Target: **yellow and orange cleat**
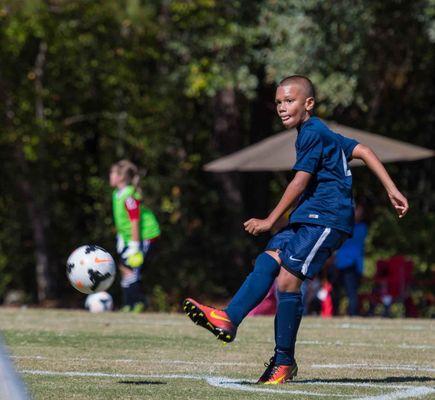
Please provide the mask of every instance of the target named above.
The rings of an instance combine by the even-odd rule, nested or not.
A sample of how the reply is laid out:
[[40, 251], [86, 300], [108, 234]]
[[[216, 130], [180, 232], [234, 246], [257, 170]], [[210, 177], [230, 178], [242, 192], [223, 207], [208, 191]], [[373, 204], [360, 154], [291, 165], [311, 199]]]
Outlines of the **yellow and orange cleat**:
[[276, 356], [274, 354], [274, 356], [270, 358], [269, 363], [266, 363], [265, 361], [264, 365], [266, 368], [261, 377], [258, 379], [257, 384], [263, 383], [267, 381], [270, 377], [270, 375], [275, 365], [275, 360]]
[[[258, 383], [262, 383], [268, 385], [283, 384], [293, 380], [293, 378], [297, 376], [298, 368], [296, 362], [292, 365], [275, 365], [268, 371], [270, 364], [265, 372], [258, 382]], [[269, 377], [265, 376], [267, 372], [269, 372]]]
[[220, 340], [227, 343], [231, 342], [235, 339], [237, 328], [231, 321], [225, 311], [220, 310], [210, 307], [201, 304], [190, 298], [186, 298], [183, 303], [183, 308], [185, 312], [194, 323], [205, 328], [211, 332]]

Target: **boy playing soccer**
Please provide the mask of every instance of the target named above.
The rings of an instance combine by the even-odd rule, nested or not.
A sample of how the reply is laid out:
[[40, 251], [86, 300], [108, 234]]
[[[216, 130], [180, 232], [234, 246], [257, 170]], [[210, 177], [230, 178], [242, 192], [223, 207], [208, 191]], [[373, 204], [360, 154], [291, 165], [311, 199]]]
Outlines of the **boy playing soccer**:
[[378, 158], [370, 148], [333, 132], [313, 114], [315, 103], [314, 87], [308, 78], [297, 74], [283, 79], [277, 88], [275, 100], [278, 114], [287, 129], [297, 128], [298, 133], [296, 144], [297, 161], [293, 168], [296, 172], [278, 204], [266, 219], [250, 219], [244, 223], [245, 230], [254, 235], [270, 230], [282, 215], [294, 205], [288, 225], [273, 236], [264, 251], [257, 257], [253, 271], [246, 279], [225, 310], [220, 310], [205, 306], [190, 298], [186, 299], [183, 304], [186, 314], [197, 324], [209, 330], [223, 342], [232, 342], [236, 335], [237, 328], [246, 315], [262, 300], [277, 277], [278, 304], [275, 320], [275, 352], [258, 383], [279, 384], [292, 380], [297, 374], [298, 367], [294, 358], [296, 337], [303, 311], [300, 287], [304, 279], [312, 279], [321, 269], [327, 258], [353, 233], [354, 213], [352, 197], [352, 175], [347, 163], [352, 158], [362, 159], [379, 179], [386, 190], [390, 200], [400, 219], [408, 210], [408, 200], [401, 194]]

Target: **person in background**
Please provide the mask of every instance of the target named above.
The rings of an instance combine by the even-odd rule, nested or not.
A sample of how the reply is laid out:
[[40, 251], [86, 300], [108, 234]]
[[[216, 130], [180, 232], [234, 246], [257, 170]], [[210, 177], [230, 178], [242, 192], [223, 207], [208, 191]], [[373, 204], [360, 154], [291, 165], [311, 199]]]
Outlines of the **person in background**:
[[366, 221], [366, 213], [364, 204], [361, 202], [355, 206], [355, 224], [352, 238], [348, 238], [336, 252], [334, 266], [335, 266], [333, 282], [334, 286], [333, 292], [334, 312], [337, 315], [338, 314], [342, 288], [344, 288], [348, 301], [348, 309], [347, 311], [349, 316], [355, 316], [359, 314], [358, 291], [364, 268], [364, 262], [365, 242], [368, 231], [368, 225]]
[[139, 185], [140, 177], [137, 166], [128, 160], [121, 160], [112, 165], [110, 172], [110, 185], [115, 188], [112, 199], [114, 220], [117, 233], [117, 252], [121, 262], [119, 266], [121, 274], [121, 285], [123, 293], [123, 311], [142, 312], [147, 305], [141, 284], [141, 272], [145, 261], [150, 255], [160, 234], [160, 228], [157, 220], [152, 211], [143, 204], [142, 195]]

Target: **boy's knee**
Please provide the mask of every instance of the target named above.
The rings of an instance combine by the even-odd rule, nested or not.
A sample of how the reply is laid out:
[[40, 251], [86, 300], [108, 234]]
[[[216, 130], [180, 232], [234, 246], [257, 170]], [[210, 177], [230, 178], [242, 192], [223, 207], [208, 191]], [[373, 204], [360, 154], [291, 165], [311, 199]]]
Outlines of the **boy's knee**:
[[297, 277], [286, 270], [286, 269], [281, 267], [280, 272], [277, 279], [277, 289], [281, 292], [298, 292], [300, 291], [300, 287], [302, 283], [302, 280]]
[[278, 252], [273, 250], [268, 250], [263, 253], [267, 254], [271, 257], [280, 265], [281, 265], [281, 260]]
[[262, 253], [257, 257], [254, 268], [253, 273], [256, 273], [266, 275], [277, 276], [279, 272], [280, 268], [280, 263], [279, 256], [274, 252], [272, 253], [276, 254], [276, 257], [270, 254], [271, 252], [267, 251], [267, 252]]

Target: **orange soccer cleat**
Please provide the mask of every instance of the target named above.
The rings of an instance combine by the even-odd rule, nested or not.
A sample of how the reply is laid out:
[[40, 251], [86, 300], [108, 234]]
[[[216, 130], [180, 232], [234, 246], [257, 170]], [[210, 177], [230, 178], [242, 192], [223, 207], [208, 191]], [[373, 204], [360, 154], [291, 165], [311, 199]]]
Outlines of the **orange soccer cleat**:
[[264, 383], [269, 379], [272, 371], [275, 365], [275, 360], [276, 356], [274, 354], [274, 356], [270, 358], [269, 363], [266, 363], [265, 361], [264, 365], [266, 368], [261, 377], [258, 379], [257, 384]]
[[231, 342], [235, 339], [237, 328], [231, 321], [225, 311], [220, 310], [210, 307], [201, 304], [191, 298], [187, 298], [183, 303], [183, 308], [185, 312], [194, 323], [205, 328], [211, 332], [220, 340], [226, 342]]
[[[297, 376], [298, 368], [296, 362], [292, 365], [274, 365], [270, 371], [268, 377], [264, 380], [258, 383], [263, 383], [267, 385], [283, 384], [292, 380]], [[263, 375], [265, 375], [267, 371], [267, 368], [265, 372]], [[260, 379], [264, 377], [262, 376]]]

